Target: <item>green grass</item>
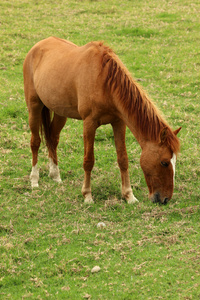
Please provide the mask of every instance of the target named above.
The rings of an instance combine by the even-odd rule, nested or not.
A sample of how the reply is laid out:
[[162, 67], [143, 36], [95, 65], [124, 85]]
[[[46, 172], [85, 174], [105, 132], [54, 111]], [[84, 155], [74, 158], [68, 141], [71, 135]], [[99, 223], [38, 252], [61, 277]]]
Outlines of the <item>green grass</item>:
[[[0, 207], [0, 299], [171, 299], [200, 299], [199, 275], [200, 243], [199, 230], [200, 173], [199, 150], [200, 144], [199, 65], [199, 1], [157, 1], [113, 1], [36, 1], [2, 0], [0, 4], [1, 19], [0, 52]], [[130, 206], [121, 200], [120, 187], [120, 176], [117, 164], [113, 135], [109, 125], [99, 128], [96, 135], [95, 150], [96, 161], [92, 176], [92, 186], [95, 202], [94, 206], [84, 206], [80, 188], [83, 181], [83, 145], [82, 122], [69, 119], [62, 132], [58, 151], [62, 182], [61, 186], [48, 179], [48, 166], [47, 151], [43, 145], [39, 151], [40, 187], [32, 191], [29, 178], [31, 168], [30, 133], [28, 125], [28, 112], [24, 101], [22, 67], [25, 56], [31, 47], [38, 41], [52, 35], [71, 40], [81, 46], [92, 40], [103, 40], [112, 47], [135, 77], [144, 87], [174, 129], [180, 127], [181, 153], [178, 158], [176, 170], [176, 184], [173, 198], [167, 206], [153, 205], [148, 199], [147, 187], [139, 164], [140, 148], [131, 133], [127, 130], [126, 144], [130, 163], [130, 174], [132, 187], [135, 195], [140, 201], [138, 205]], [[92, 275], [91, 270], [96, 265], [100, 266], [100, 272]], [[97, 227], [98, 222], [104, 222], [107, 226], [102, 229]]]

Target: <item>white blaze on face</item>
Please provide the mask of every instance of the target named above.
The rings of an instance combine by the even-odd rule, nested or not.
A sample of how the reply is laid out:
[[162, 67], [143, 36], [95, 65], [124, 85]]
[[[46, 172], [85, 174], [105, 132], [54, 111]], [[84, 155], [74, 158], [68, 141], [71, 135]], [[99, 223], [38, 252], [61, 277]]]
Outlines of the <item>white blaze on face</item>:
[[176, 156], [173, 152], [173, 155], [170, 161], [171, 161], [172, 166], [173, 170], [173, 181], [175, 184], [175, 170], [176, 160]]

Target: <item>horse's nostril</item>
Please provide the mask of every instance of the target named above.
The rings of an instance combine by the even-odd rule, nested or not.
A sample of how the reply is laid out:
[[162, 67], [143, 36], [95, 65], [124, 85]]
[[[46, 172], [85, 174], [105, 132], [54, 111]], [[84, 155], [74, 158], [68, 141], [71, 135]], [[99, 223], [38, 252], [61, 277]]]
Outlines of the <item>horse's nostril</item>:
[[166, 205], [168, 201], [168, 198], [165, 198], [164, 201], [165, 206]]

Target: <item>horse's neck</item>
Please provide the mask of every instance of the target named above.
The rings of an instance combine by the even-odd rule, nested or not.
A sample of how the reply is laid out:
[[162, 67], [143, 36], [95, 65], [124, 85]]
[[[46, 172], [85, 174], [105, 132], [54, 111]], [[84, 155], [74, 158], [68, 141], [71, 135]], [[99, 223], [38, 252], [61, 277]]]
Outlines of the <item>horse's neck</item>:
[[122, 118], [142, 147], [142, 143], [146, 140], [157, 140], [161, 129], [166, 126], [166, 123], [161, 116], [159, 112], [153, 103], [139, 85], [132, 78], [130, 74], [126, 68], [119, 62], [115, 58], [111, 57], [108, 64], [107, 76], [106, 81], [111, 92], [115, 106], [119, 112], [120, 118]]
[[143, 148], [145, 143], [146, 143], [146, 137], [143, 135], [142, 134], [139, 128], [137, 128], [136, 123], [135, 121], [134, 123], [134, 117], [132, 117], [132, 120], [129, 116], [128, 118], [128, 112], [127, 114], [123, 112], [121, 113], [121, 117], [126, 124], [127, 126], [130, 130], [140, 145], [142, 149]]
[[[157, 137], [153, 136], [153, 129], [157, 129], [157, 131], [161, 130], [163, 127], [168, 126], [164, 119], [161, 119], [160, 115], [157, 114], [157, 110], [153, 104], [152, 105], [151, 109], [154, 109], [154, 114], [144, 115], [141, 116], [141, 112], [142, 113], [140, 109], [136, 107], [134, 111], [135, 112], [131, 114], [128, 110], [123, 107], [122, 103], [116, 99], [115, 103], [117, 107], [119, 114], [120, 118], [122, 119], [133, 134], [142, 148], [143, 148], [147, 141], [153, 141], [157, 140]], [[143, 120], [142, 122], [138, 121], [138, 119]], [[142, 127], [143, 125], [147, 127]]]

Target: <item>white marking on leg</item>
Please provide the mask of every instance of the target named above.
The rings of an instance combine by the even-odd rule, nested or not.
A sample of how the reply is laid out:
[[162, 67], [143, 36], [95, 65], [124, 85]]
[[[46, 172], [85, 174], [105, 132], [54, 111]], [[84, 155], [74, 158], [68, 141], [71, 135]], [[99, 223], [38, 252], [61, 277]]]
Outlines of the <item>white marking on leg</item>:
[[128, 204], [134, 204], [138, 202], [139, 202], [136, 197], [132, 194], [131, 195], [130, 194], [128, 198], [126, 198]]
[[32, 188], [38, 187], [39, 175], [39, 171], [37, 167], [37, 163], [36, 165], [32, 167], [32, 170], [30, 176], [31, 184]]
[[58, 165], [57, 165], [54, 163], [52, 158], [49, 158], [49, 175], [54, 181], [58, 182], [62, 182], [60, 175], [60, 173]]
[[170, 161], [171, 161], [172, 166], [173, 170], [173, 181], [175, 185], [175, 170], [176, 160], [176, 156], [173, 152], [173, 155]]
[[122, 191], [122, 195], [126, 200], [128, 204], [133, 204], [139, 202], [135, 196], [134, 196], [131, 188], [124, 188], [123, 186]]

